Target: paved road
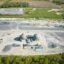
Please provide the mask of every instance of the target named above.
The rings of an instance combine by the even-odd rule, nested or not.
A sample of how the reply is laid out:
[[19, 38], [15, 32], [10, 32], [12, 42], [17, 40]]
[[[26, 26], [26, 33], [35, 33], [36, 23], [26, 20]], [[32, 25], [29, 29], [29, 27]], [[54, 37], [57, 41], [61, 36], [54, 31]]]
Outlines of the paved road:
[[56, 31], [60, 31], [58, 32], [63, 31], [64, 31], [64, 28], [58, 27], [48, 27], [50, 26], [47, 27], [46, 25], [42, 26], [38, 25], [40, 26], [36, 25], [37, 26], [33, 25], [30, 25], [27, 23], [22, 24], [24, 23], [21, 24], [21, 22], [17, 23], [19, 22], [2, 22], [4, 21], [0, 22], [0, 30], [10, 30], [15, 29], [16, 30], [17, 29], [24, 30], [28, 29], [26, 30], [41, 30], [46, 31], [44, 30], [51, 31], [49, 30]]

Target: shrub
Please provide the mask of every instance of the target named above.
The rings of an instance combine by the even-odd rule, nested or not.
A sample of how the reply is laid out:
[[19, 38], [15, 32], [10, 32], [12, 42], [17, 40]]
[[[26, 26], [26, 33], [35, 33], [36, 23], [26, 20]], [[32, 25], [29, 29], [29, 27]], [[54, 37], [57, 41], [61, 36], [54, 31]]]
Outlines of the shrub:
[[51, 2], [58, 4], [58, 5], [63, 4], [64, 4], [64, 1], [62, 0], [54, 0]]
[[21, 7], [29, 7], [29, 4], [26, 2], [22, 2], [21, 5]]
[[6, 2], [4, 3], [1, 5], [0, 4], [0, 8], [4, 8], [15, 7], [29, 7], [29, 4], [25, 2], [7, 2], [9, 3]]

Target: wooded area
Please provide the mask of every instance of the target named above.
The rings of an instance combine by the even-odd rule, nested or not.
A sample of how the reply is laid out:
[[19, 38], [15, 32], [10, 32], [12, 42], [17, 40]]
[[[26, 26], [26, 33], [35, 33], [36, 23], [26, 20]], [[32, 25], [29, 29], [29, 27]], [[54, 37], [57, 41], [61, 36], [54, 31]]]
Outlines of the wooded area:
[[64, 64], [64, 54], [55, 54], [53, 55], [42, 55], [28, 56], [0, 56], [0, 64]]

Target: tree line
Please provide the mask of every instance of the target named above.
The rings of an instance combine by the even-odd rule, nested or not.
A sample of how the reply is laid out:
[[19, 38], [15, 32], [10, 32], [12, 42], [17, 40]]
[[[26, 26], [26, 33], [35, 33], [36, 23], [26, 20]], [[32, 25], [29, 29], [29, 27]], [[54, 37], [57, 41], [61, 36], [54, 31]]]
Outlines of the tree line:
[[1, 6], [0, 4], [0, 8], [10, 8], [13, 7], [11, 8], [16, 7], [29, 7], [29, 4], [26, 2], [7, 2], [3, 3]]
[[53, 55], [42, 55], [28, 56], [12, 56], [14, 55], [8, 56], [0, 56], [0, 64], [64, 64], [64, 54], [57, 54]]

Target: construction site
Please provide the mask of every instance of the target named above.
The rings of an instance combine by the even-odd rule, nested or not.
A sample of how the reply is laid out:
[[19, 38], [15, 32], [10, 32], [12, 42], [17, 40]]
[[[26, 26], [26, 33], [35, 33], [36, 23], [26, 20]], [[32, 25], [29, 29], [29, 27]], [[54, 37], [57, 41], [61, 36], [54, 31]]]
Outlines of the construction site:
[[63, 53], [64, 51], [64, 30], [63, 26], [64, 28], [64, 23], [62, 19], [60, 22], [55, 20], [56, 21], [52, 20], [48, 20], [50, 19], [44, 20], [45, 19], [41, 20], [29, 19], [30, 20], [26, 19], [13, 19], [9, 18], [11, 19], [0, 19], [0, 55], [43, 55], [54, 54]]

